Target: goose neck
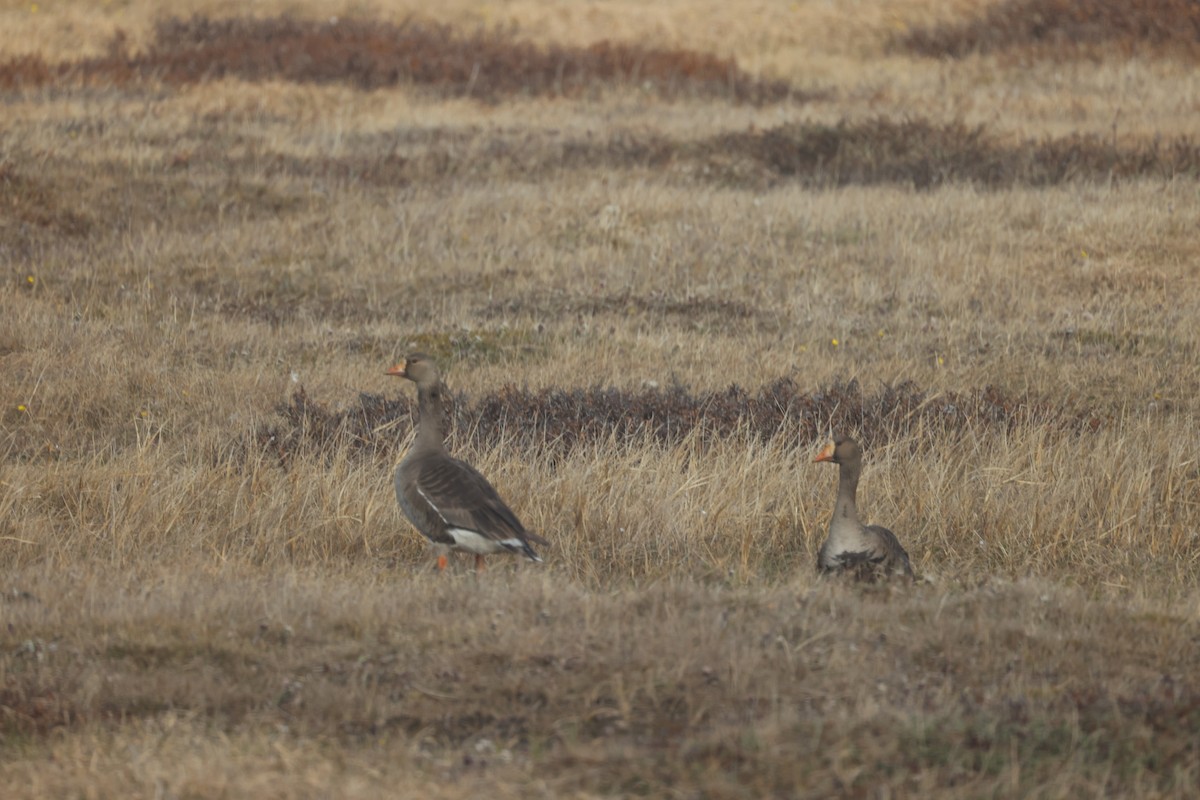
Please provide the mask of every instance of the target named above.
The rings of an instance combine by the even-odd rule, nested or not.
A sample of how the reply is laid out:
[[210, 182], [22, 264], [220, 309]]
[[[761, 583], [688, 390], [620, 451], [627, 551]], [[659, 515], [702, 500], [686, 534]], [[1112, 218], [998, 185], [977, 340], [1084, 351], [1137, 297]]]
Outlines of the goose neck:
[[443, 449], [445, 434], [445, 417], [443, 403], [444, 386], [438, 383], [431, 386], [418, 385], [418, 428], [416, 442], [418, 446], [428, 449]]
[[847, 517], [853, 519], [857, 519], [856, 506], [856, 494], [860, 471], [857, 465], [844, 463], [839, 465], [839, 478], [836, 511], [837, 517]]

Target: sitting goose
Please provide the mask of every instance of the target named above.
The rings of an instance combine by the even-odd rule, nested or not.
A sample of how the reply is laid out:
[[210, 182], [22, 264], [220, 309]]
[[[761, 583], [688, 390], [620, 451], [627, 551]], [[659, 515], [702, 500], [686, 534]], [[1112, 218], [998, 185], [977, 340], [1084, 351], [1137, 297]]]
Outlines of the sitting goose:
[[[411, 379], [417, 385], [419, 416], [416, 440], [396, 469], [394, 483], [397, 498], [404, 515], [419, 532], [433, 543], [474, 553], [476, 570], [482, 570], [484, 554], [508, 552], [518, 553], [535, 562], [542, 561], [530, 544], [549, 545], [546, 540], [526, 530], [486, 478], [470, 465], [449, 455], [444, 445], [443, 387], [436, 365], [427, 355], [416, 353], [407, 357], [385, 374]], [[445, 570], [448, 560], [444, 553], [438, 556], [438, 570]]]
[[839, 480], [837, 500], [828, 535], [819, 552], [818, 569], [822, 572], [850, 572], [861, 578], [875, 578], [880, 571], [885, 575], [902, 574], [915, 580], [908, 555], [890, 529], [876, 525], [866, 526], [859, 520], [856, 505], [856, 492], [862, 464], [862, 451], [857, 442], [847, 436], [838, 436], [820, 451], [814, 462], [831, 462], [839, 465]]

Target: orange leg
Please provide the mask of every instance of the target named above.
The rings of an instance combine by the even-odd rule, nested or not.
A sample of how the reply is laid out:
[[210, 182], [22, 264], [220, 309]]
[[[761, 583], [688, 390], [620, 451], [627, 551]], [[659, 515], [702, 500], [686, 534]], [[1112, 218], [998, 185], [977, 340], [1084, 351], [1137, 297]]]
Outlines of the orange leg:
[[448, 565], [448, 558], [446, 554], [443, 553], [438, 555], [437, 562], [437, 568], [440, 573], [445, 571]]
[[477, 574], [484, 572], [485, 568], [484, 559], [482, 555], [476, 553], [475, 558], [475, 568]]

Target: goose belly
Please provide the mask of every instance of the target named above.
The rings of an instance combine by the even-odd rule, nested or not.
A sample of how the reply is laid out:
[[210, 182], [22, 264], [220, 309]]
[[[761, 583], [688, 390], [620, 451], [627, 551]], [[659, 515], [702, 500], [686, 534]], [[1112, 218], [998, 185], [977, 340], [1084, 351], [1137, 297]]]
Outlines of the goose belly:
[[836, 569], [848, 564], [855, 564], [875, 560], [881, 555], [877, 550], [877, 543], [860, 524], [837, 523], [830, 525], [828, 537], [820, 549], [819, 562], [822, 567], [829, 569]]

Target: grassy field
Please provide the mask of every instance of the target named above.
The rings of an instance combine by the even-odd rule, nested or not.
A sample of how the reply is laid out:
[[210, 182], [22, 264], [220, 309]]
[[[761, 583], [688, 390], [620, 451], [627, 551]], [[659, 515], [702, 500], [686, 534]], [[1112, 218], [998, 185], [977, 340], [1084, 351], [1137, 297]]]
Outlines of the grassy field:
[[[6, 798], [75, 797], [1193, 797], [1200, 785], [1200, 217], [1200, 11], [1174, 0], [970, 2], [621, 2], [265, 3], [185, 2], [167, 19], [153, 2], [0, 3], [0, 793]], [[397, 509], [389, 474], [411, 440], [413, 388], [382, 373], [412, 349], [437, 356], [455, 398], [450, 448], [486, 473], [529, 527], [550, 540], [543, 566], [497, 560], [479, 577], [462, 556], [445, 576]], [[921, 580], [910, 586], [819, 580], [813, 565], [833, 506], [837, 470], [811, 462], [831, 427], [853, 433], [866, 445], [861, 510], [898, 533]]]

